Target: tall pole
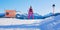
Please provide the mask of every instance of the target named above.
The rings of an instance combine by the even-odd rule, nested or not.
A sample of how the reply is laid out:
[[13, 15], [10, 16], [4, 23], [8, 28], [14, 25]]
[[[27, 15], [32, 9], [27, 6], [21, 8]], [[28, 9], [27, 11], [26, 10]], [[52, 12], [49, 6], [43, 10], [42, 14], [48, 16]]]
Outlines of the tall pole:
[[55, 4], [52, 5], [53, 9], [53, 16], [55, 12]]
[[54, 17], [55, 9], [55, 4], [52, 5], [53, 9], [53, 19], [54, 21]]

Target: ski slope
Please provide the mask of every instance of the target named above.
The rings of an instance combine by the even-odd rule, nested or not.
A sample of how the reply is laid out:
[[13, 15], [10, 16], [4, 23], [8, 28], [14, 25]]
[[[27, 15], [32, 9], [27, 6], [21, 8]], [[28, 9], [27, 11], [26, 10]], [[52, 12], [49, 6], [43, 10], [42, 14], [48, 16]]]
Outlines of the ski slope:
[[[59, 27], [60, 23], [60, 17], [59, 19], [60, 15], [56, 16], [52, 16], [45, 19], [22, 19], [10, 18], [0, 18], [0, 26], [0, 30], [60, 30], [60, 25]], [[18, 26], [14, 26], [14, 25], [20, 25], [18, 27], [24, 27], [25, 28], [1, 28], [1, 27], [5, 26], [3, 27], [10, 27], [12, 24], [13, 26], [14, 27], [16, 27]], [[21, 25], [23, 26], [20, 26]], [[27, 29], [27, 27], [28, 27], [28, 28]], [[30, 29], [30, 27], [31, 27], [31, 28]]]
[[10, 18], [0, 18], [0, 26], [2, 26], [5, 25], [3, 26], [8, 25], [17, 25], [28, 24], [39, 23], [45, 21], [52, 19], [52, 17], [44, 19], [22, 19]]

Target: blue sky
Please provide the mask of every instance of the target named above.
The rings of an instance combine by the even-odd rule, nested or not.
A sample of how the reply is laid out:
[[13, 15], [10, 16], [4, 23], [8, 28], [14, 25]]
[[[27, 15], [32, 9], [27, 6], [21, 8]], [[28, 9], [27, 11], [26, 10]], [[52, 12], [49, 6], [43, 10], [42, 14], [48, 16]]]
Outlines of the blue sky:
[[58, 12], [60, 12], [59, 9], [60, 11], [60, 0], [0, 0], [0, 12], [5, 12], [5, 10], [12, 10], [21, 11], [23, 13], [28, 13], [29, 7], [32, 6], [34, 13], [37, 13], [41, 15], [44, 15], [49, 13], [52, 12], [52, 4], [53, 4], [57, 5], [55, 7], [55, 13]]

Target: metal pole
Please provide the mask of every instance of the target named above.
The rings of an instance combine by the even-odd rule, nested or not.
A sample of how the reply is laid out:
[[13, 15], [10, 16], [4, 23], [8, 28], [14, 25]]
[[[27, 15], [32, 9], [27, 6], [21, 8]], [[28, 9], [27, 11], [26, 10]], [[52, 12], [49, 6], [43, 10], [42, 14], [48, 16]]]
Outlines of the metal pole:
[[53, 6], [53, 16], [55, 12], [55, 4], [51, 5]]

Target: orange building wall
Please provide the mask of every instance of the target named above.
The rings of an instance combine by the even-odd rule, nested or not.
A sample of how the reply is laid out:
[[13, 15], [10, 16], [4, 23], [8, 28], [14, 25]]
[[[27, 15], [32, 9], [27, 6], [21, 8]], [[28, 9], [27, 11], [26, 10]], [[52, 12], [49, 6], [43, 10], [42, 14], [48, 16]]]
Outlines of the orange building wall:
[[16, 11], [14, 10], [6, 10], [5, 18], [6, 17], [15, 17], [16, 13]]

